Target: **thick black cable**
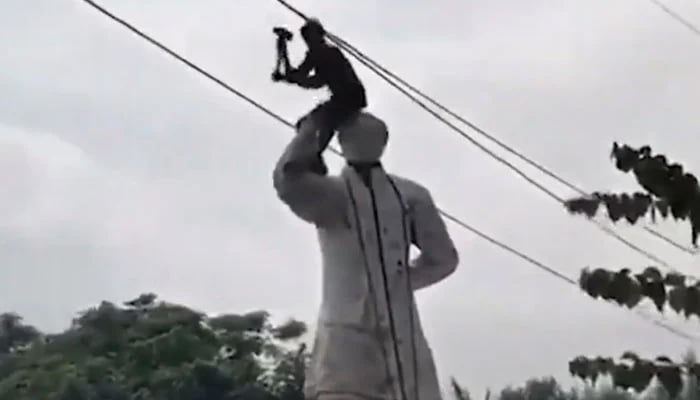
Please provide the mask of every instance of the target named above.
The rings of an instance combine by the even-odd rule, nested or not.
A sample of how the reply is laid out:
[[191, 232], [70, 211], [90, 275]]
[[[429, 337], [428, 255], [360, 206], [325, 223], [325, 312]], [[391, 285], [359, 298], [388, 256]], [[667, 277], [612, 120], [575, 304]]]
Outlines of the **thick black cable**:
[[[439, 103], [371, 59], [359, 50], [341, 38], [327, 31], [327, 36], [339, 46], [372, 71], [415, 103], [452, 129], [500, 162], [505, 165], [549, 196], [560, 203], [564, 203], [563, 199], [521, 171], [515, 166], [492, 152], [476, 141], [465, 132], [447, 121], [443, 117], [431, 110], [423, 103], [394, 82], [392, 78], [412, 90], [420, 96], [431, 102], [469, 126], [489, 139], [556, 180], [582, 195], [586, 195], [586, 192], [509, 146]], [[667, 262], [626, 239], [607, 226], [596, 220], [588, 219], [602, 231], [649, 259], [658, 263], [673, 272], [680, 273]], [[693, 250], [688, 249], [649, 227], [643, 227], [647, 232], [684, 251], [695, 254]], [[276, 0], [304, 19], [308, 19], [305, 15], [284, 0]], [[442, 215], [454, 222], [453, 217], [441, 210]], [[638, 309], [637, 311], [641, 318], [651, 318]], [[700, 281], [696, 276], [685, 274], [685, 275]]]
[[[565, 282], [574, 285], [580, 290], [580, 287], [577, 281], [565, 275], [557, 270], [498, 240], [484, 233], [478, 229], [468, 224], [462, 220], [452, 215], [443, 212], [442, 214], [445, 218], [485, 240], [529, 263]], [[648, 315], [641, 310], [635, 308], [635, 313], [643, 319], [675, 335], [688, 340], [694, 343], [698, 343], [698, 338], [673, 327]]]
[[[368, 56], [343, 39], [329, 32], [325, 32], [329, 39], [349, 53], [357, 60], [434, 117], [439, 120], [483, 151], [513, 171], [522, 178], [558, 202], [564, 204], [565, 200], [529, 176], [511, 163], [484, 146], [462, 130], [431, 109], [405, 89], [399, 86], [393, 79], [402, 84], [415, 93], [506, 150], [547, 175], [573, 190], [584, 196], [589, 195], [584, 190], [567, 181], [547, 168], [519, 152], [464, 118], [452, 111], [368, 57]], [[590, 219], [599, 229], [649, 259], [674, 272], [679, 272], [667, 262], [652, 253], [641, 248], [598, 221]], [[679, 244], [655, 230], [645, 226], [646, 231], [683, 251], [694, 254], [695, 252]], [[538, 262], [537, 266], [554, 275], [578, 286], [574, 280]], [[664, 329], [674, 331], [672, 327], [651, 318], [640, 310], [635, 310], [641, 318], [648, 320]], [[307, 16], [284, 0], [276, 0], [304, 20], [308, 20]], [[469, 230], [466, 225], [457, 221], [449, 214], [441, 210], [441, 214], [448, 219]], [[536, 261], [526, 256], [525, 260], [530, 262]], [[688, 338], [693, 337], [675, 330]], [[523, 257], [523, 253], [515, 252], [518, 256]], [[477, 230], [472, 232], [480, 236]], [[515, 251], [509, 247], [508, 251]]]
[[649, 0], [649, 1], [671, 17], [678, 22], [683, 25], [696, 35], [700, 37], [700, 29], [699, 27], [683, 17], [678, 13], [673, 10], [661, 2], [657, 0]]
[[[510, 169], [525, 180], [553, 199], [561, 204], [565, 204], [565, 200], [527, 174], [511, 163], [484, 146], [473, 138], [438, 114], [412, 95], [392, 81], [384, 74], [380, 71], [374, 70], [365, 59], [356, 58], [363, 64], [372, 70], [391, 85], [404, 94], [411, 100], [422, 108], [427, 111], [437, 119], [464, 136], [464, 137], [490, 156]], [[675, 269], [667, 262], [649, 251], [645, 250], [622, 236], [610, 228], [599, 221], [592, 219], [586, 219], [596, 225], [600, 230], [619, 241], [631, 249], [639, 253], [649, 259], [674, 272], [680, 272]]]
[[[562, 177], [543, 165], [525, 155], [466, 119], [448, 108], [390, 71], [370, 58], [352, 45], [337, 36], [336, 39], [346, 51], [355, 53], [355, 57], [360, 57], [373, 66], [370, 66], [361, 61], [366, 66], [376, 73], [375, 68], [435, 106], [442, 111], [466, 125], [473, 130], [511, 154], [563, 185], [582, 196], [587, 196], [591, 194]], [[643, 226], [644, 230], [655, 237], [680, 250], [693, 255], [697, 254], [697, 250], [691, 249], [677, 242], [654, 229], [647, 226]], [[465, 136], [464, 132], [460, 131], [459, 133]]]
[[[83, 0], [83, 1], [111, 19], [162, 50], [219, 85], [265, 113], [285, 126], [293, 128], [293, 124], [268, 108], [227, 84], [193, 63], [178, 54], [132, 25], [97, 4], [92, 0]], [[486, 240], [506, 251], [522, 259], [528, 263], [570, 284], [578, 285], [575, 280], [521, 252], [497, 240], [440, 208], [440, 214], [452, 222]], [[696, 343], [698, 338], [694, 337], [653, 318], [637, 312], [637, 315], [659, 327], [679, 337]], [[333, 153], [340, 154], [335, 149]]]
[[[430, 114], [466, 139], [493, 158], [510, 169], [522, 178], [559, 203], [564, 204], [565, 200], [509, 162], [481, 144], [463, 130], [448, 121], [402, 87], [396, 83], [399, 82], [417, 94], [440, 108], [497, 144], [526, 162], [580, 194], [587, 195], [584, 191], [553, 172], [497, 139], [480, 128], [447, 108], [391, 72], [373, 60], [343, 39], [327, 31], [328, 38], [388, 83]], [[663, 259], [633, 243], [599, 221], [592, 219], [587, 219], [593, 223], [604, 233], [617, 240], [629, 248], [673, 272], [680, 272]], [[687, 248], [649, 227], [644, 227], [645, 231], [683, 251], [694, 254], [693, 250]], [[306, 15], [284, 0], [277, 0], [282, 5], [303, 19], [309, 19]]]
[[[448, 108], [430, 96], [393, 73], [348, 42], [332, 33], [327, 33], [328, 37], [338, 45], [342, 47], [371, 70], [387, 81], [387, 78], [378, 72], [377, 69], [385, 75], [399, 83], [452, 117], [456, 119], [513, 155], [560, 183], [583, 196], [589, 195], [589, 193], [555, 173], [543, 165], [533, 160]], [[681, 250], [693, 254], [697, 254], [695, 250], [687, 248], [648, 226], [644, 226], [645, 230], [656, 237]], [[285, 0], [276, 0], [288, 9], [303, 19], [308, 19], [308, 17]], [[462, 136], [473, 143], [474, 141], [463, 132], [459, 131]], [[394, 88], [396, 83], [389, 82]]]
[[[499, 162], [503, 164], [525, 180], [553, 199], [561, 204], [565, 204], [565, 200], [527, 174], [511, 163], [484, 146], [466, 133], [429, 108], [423, 103], [405, 90], [389, 80], [381, 71], [373, 71], [386, 80], [391, 85], [404, 94], [422, 108], [452, 129], [457, 131], [473, 144]], [[628, 247], [649, 259], [672, 271], [677, 272], [669, 263], [652, 253], [636, 245], [600, 222], [593, 219], [588, 219], [605, 233], [616, 239]], [[371, 68], [366, 61], [358, 58], [358, 61]]]

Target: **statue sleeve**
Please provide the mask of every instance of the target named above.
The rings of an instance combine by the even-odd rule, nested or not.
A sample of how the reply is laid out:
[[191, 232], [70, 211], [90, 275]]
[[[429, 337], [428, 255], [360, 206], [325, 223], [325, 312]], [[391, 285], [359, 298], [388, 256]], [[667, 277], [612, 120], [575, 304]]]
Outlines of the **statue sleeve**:
[[459, 261], [458, 254], [445, 224], [429, 191], [418, 185], [411, 199], [411, 219], [412, 241], [420, 250], [420, 254], [411, 261], [411, 282], [414, 290], [421, 289], [432, 285], [444, 279], [455, 271]]
[[346, 194], [341, 181], [332, 177], [319, 175], [304, 167], [309, 160], [316, 155], [318, 146], [315, 131], [307, 128], [302, 128], [288, 145], [276, 164], [273, 174], [273, 182], [278, 198], [289, 207], [294, 214], [303, 220], [321, 227], [333, 227], [347, 222], [346, 201]]

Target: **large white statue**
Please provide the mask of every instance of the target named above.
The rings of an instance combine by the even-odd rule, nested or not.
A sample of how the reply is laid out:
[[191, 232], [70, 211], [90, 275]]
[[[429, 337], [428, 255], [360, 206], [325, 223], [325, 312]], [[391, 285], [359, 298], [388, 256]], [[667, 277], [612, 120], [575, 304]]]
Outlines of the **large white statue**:
[[[383, 121], [364, 111], [338, 128], [338, 139], [347, 164], [339, 176], [326, 176], [315, 173], [309, 167], [318, 153], [316, 127], [311, 120], [301, 122], [294, 137], [277, 163], [274, 173], [274, 186], [280, 199], [300, 218], [316, 226], [323, 259], [322, 300], [311, 362], [306, 375], [306, 396], [316, 400], [441, 400], [433, 355], [423, 333], [414, 298], [414, 291], [435, 284], [456, 270], [458, 254], [428, 190], [413, 181], [385, 173], [380, 162], [388, 137], [388, 130]], [[412, 243], [420, 249], [420, 256], [409, 261], [409, 248]]]

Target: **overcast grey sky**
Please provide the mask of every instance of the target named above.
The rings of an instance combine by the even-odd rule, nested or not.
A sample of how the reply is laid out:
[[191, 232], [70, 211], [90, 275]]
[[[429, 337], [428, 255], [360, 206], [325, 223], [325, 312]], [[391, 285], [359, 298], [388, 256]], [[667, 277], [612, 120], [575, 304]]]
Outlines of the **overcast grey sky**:
[[[77, 0], [0, 0], [0, 261], [0, 310], [17, 310], [30, 322], [51, 330], [64, 328], [73, 312], [105, 299], [120, 301], [147, 291], [212, 312], [269, 308], [278, 319], [293, 316], [313, 322], [319, 297], [319, 256], [313, 228], [298, 221], [277, 201], [271, 185], [271, 169], [291, 133], [273, 120], [190, 71]], [[700, 40], [648, 2], [628, 0], [383, 1], [357, 0], [351, 2], [300, 0], [294, 3], [379, 61], [504, 140], [588, 189], [635, 189], [633, 178], [615, 171], [608, 157], [612, 140], [650, 145], [699, 172], [697, 106], [700, 102]], [[461, 266], [450, 279], [419, 294], [422, 318], [443, 379], [452, 374], [477, 393], [538, 375], [567, 376], [567, 361], [574, 355], [618, 354], [632, 348], [651, 358], [659, 353], [679, 354], [689, 345], [619, 308], [596, 301], [467, 232], [449, 226], [462, 256]], [[497, 237], [574, 277], [587, 265], [610, 267], [644, 267], [650, 262], [601, 233], [592, 224], [570, 216], [547, 197], [480, 152], [358, 65], [370, 97], [370, 110], [386, 120], [392, 133], [386, 168], [426, 184], [443, 207]], [[102, 0], [106, 6], [292, 120], [306, 112], [324, 95], [270, 83], [269, 74], [274, 61], [272, 25], [285, 24], [296, 29], [300, 21], [272, 0]], [[623, 224], [618, 230], [687, 273], [697, 269], [699, 261]], [[700, 7], [691, 0], [668, 2], [688, 18], [700, 22]], [[675, 239], [689, 243], [688, 226], [663, 227]], [[670, 322], [691, 332], [699, 327], [669, 315]], [[297, 40], [292, 48], [297, 60], [303, 49]], [[572, 193], [547, 180], [562, 196]]]

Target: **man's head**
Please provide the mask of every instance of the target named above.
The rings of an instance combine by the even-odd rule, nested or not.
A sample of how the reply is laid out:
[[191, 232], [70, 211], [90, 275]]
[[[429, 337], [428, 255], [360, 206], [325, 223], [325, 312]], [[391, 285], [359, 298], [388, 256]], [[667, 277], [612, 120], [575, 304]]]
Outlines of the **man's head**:
[[342, 150], [343, 156], [347, 161], [356, 162], [373, 162], [380, 161], [385, 149], [388, 139], [388, 129], [386, 125], [382, 120], [367, 112], [359, 112], [356, 116], [352, 117], [345, 123], [338, 128], [338, 140]]
[[310, 18], [302, 27], [300, 31], [302, 37], [305, 42], [309, 48], [313, 48], [318, 47], [325, 44], [324, 35], [325, 37], [325, 30], [319, 20], [314, 18]]

